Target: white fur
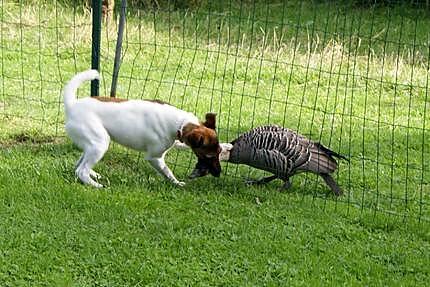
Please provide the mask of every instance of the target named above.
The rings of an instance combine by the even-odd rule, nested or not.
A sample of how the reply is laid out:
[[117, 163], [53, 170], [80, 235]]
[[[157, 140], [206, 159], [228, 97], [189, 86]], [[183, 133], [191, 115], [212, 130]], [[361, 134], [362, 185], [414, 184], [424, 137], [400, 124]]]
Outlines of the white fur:
[[230, 157], [230, 152], [233, 147], [233, 145], [229, 143], [220, 143], [221, 151], [221, 153], [219, 155], [219, 160], [222, 161], [228, 161]]
[[186, 149], [189, 149], [190, 147], [184, 143], [179, 141], [180, 140], [175, 140], [173, 147], [176, 147], [174, 148], [182, 150]]
[[169, 105], [140, 100], [132, 100], [121, 102], [103, 102], [89, 97], [81, 99], [76, 99], [76, 91], [83, 82], [100, 78], [99, 73], [95, 70], [87, 70], [74, 76], [64, 89], [64, 100], [66, 115], [66, 122], [65, 127], [68, 134], [74, 143], [83, 150], [83, 154], [77, 164], [76, 169], [76, 174], [82, 182], [97, 187], [103, 187], [94, 180], [101, 176], [92, 170], [93, 166], [101, 159], [107, 150], [111, 139], [129, 148], [146, 152], [145, 157], [158, 172], [175, 184], [183, 186], [184, 182], [178, 181], [165, 163], [164, 158], [166, 153], [174, 144], [178, 131], [182, 131], [183, 126], [188, 123], [199, 124], [198, 119], [192, 114]]

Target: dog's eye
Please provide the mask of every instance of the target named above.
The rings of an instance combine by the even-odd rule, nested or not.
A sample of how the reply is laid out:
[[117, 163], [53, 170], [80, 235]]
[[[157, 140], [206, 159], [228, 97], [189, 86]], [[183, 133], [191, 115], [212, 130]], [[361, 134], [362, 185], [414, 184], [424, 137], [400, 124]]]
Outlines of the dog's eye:
[[217, 156], [213, 155], [206, 154], [205, 157], [209, 159], [215, 158]]

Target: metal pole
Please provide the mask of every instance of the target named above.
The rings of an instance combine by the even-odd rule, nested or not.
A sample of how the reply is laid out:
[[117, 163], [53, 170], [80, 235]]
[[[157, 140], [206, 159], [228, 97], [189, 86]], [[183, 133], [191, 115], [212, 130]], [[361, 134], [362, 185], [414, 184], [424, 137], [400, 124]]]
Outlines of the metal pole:
[[116, 47], [115, 55], [113, 72], [112, 76], [111, 91], [110, 96], [115, 98], [116, 94], [117, 82], [118, 78], [119, 70], [121, 62], [121, 54], [123, 35], [125, 23], [127, 2], [126, 0], [122, 0], [121, 7], [119, 24], [118, 31]]
[[[101, 33], [102, 11], [102, 0], [92, 0], [92, 53], [91, 68], [100, 71], [100, 59]], [[99, 96], [99, 80], [93, 80], [91, 83], [91, 96]]]

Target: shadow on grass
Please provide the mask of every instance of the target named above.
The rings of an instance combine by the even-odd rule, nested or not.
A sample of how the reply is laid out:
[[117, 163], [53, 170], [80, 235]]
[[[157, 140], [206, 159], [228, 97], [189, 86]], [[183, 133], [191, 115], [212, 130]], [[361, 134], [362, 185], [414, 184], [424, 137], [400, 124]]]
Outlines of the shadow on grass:
[[[249, 196], [256, 192], [261, 193], [269, 192], [278, 193], [287, 193], [314, 194], [316, 189], [312, 186], [304, 185], [300, 186], [293, 179], [293, 187], [289, 190], [280, 192], [279, 188], [282, 184], [279, 180], [263, 186], [249, 186], [244, 182], [245, 176], [232, 173], [232, 164], [228, 172], [227, 163], [223, 164], [224, 172], [220, 178], [209, 176], [193, 180], [189, 180], [187, 176], [191, 171], [192, 166], [186, 163], [195, 161], [195, 157], [188, 151], [170, 151], [166, 160], [177, 177], [188, 182], [184, 189], [176, 187], [157, 174], [149, 164], [143, 158], [142, 153], [127, 150], [117, 145], [113, 144], [101, 161], [94, 167], [104, 178], [104, 184], [107, 177], [110, 183], [107, 187], [112, 188], [119, 185], [133, 188], [141, 186], [148, 190], [173, 189], [192, 191], [194, 187], [197, 193], [205, 194], [214, 192], [231, 196], [238, 193]], [[14, 154], [10, 162], [23, 160], [31, 162], [38, 162], [47, 169], [56, 173], [69, 183], [77, 182], [74, 177], [75, 162], [79, 159], [82, 152], [71, 143], [57, 138], [51, 142], [41, 142], [41, 138], [31, 138], [21, 142], [17, 142], [3, 147], [8, 150], [8, 154]], [[318, 191], [322, 191], [326, 187], [322, 186]]]

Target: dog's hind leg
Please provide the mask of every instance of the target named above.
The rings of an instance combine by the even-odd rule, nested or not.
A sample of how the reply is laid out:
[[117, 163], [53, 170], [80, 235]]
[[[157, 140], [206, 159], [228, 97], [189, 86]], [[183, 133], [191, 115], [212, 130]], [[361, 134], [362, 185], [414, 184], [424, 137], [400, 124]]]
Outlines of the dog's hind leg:
[[[91, 177], [92, 178], [97, 180], [101, 178], [102, 176], [98, 173], [91, 169], [90, 168], [89, 174]], [[84, 157], [84, 154], [82, 154], [82, 155], [76, 163], [75, 165], [75, 169], [77, 169], [80, 165]]]
[[109, 144], [108, 142], [101, 145], [99, 144], [90, 146], [85, 149], [82, 159], [81, 164], [77, 168], [75, 172], [77, 176], [83, 183], [91, 185], [95, 187], [104, 187], [92, 178], [93, 177], [97, 180], [100, 176], [99, 174], [92, 170], [92, 168], [103, 156], [107, 150]]
[[76, 161], [75, 168], [79, 167], [82, 162], [83, 158], [84, 158], [84, 154], [83, 153], [77, 162]]
[[103, 187], [93, 179], [101, 178], [99, 174], [92, 170], [93, 166], [101, 159], [108, 148], [110, 140], [110, 138], [107, 132], [102, 125], [90, 118], [86, 120], [93, 123], [90, 125], [78, 125], [71, 123], [66, 124], [66, 130], [73, 142], [81, 148], [84, 152], [83, 154], [77, 162], [76, 167], [75, 174], [83, 183], [98, 187]]
[[92, 169], [90, 169], [89, 174], [91, 177], [92, 178], [96, 180], [102, 179], [101, 178], [102, 176], [98, 173], [96, 172]]

